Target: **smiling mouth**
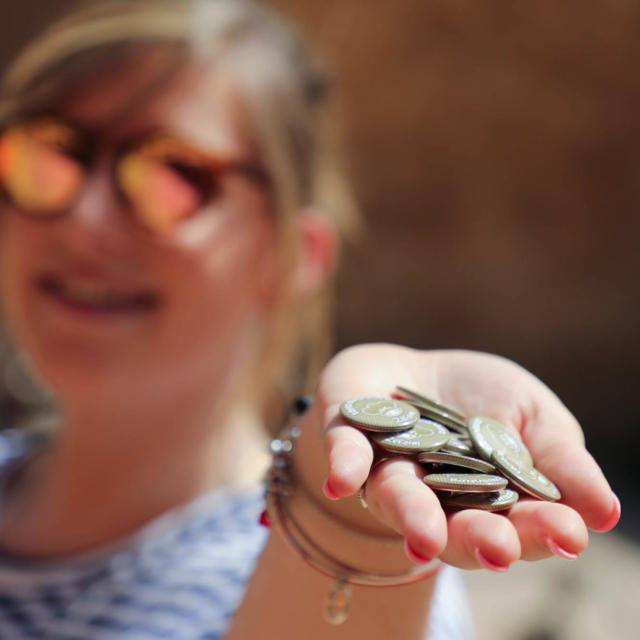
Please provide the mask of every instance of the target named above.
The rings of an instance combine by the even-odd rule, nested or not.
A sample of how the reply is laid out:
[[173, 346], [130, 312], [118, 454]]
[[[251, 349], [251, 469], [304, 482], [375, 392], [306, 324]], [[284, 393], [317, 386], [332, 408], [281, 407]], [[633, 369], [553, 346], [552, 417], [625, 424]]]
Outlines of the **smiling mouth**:
[[40, 277], [36, 280], [36, 287], [48, 297], [66, 306], [78, 310], [91, 312], [114, 313], [148, 312], [157, 308], [159, 304], [159, 298], [155, 293], [146, 291], [126, 292], [105, 284], [67, 281], [57, 276], [48, 274]]

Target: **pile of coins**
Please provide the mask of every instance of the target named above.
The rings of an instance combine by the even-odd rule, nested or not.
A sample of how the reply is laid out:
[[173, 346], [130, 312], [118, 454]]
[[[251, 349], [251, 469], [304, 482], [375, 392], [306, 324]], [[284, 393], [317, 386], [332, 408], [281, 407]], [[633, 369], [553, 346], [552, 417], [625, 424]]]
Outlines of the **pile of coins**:
[[[495, 420], [484, 416], [466, 417], [461, 411], [404, 387], [397, 387], [397, 393], [403, 400], [383, 398], [354, 398], [342, 403], [340, 410], [342, 415], [350, 424], [367, 432], [370, 439], [383, 454], [410, 456], [428, 468], [423, 481], [435, 491], [444, 507], [454, 509], [476, 508], [491, 511], [500, 511], [508, 508], [518, 501], [518, 490], [539, 499], [554, 501], [562, 497], [555, 485], [534, 467], [532, 456], [518, 435]], [[506, 488], [509, 483], [517, 490]]]

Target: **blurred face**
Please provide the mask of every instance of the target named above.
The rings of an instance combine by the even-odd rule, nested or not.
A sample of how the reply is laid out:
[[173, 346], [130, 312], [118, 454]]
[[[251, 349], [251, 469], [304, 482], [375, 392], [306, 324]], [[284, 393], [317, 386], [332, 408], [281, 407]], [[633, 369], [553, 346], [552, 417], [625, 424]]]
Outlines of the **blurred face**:
[[[258, 326], [276, 284], [275, 221], [264, 186], [240, 173], [227, 172], [216, 176], [210, 199], [198, 206], [197, 213], [178, 222], [167, 232], [153, 232], [132, 214], [132, 203], [119, 197], [112, 184], [115, 150], [151, 131], [160, 131], [175, 145], [196, 149], [205, 157], [227, 162], [257, 163], [238, 97], [224, 76], [210, 77], [192, 70], [145, 100], [131, 105], [131, 96], [153, 63], [153, 58], [142, 59], [72, 93], [55, 112], [101, 135], [94, 162], [71, 206], [61, 215], [47, 220], [23, 215], [14, 204], [3, 205], [0, 239], [0, 286], [9, 328], [43, 380], [64, 400], [71, 401], [88, 393], [139, 397], [201, 383], [214, 390], [241, 363], [248, 362]], [[154, 172], [156, 183], [145, 181], [136, 207], [152, 219], [162, 202], [193, 207], [189, 182], [185, 188], [183, 169], [170, 166], [165, 174]]]

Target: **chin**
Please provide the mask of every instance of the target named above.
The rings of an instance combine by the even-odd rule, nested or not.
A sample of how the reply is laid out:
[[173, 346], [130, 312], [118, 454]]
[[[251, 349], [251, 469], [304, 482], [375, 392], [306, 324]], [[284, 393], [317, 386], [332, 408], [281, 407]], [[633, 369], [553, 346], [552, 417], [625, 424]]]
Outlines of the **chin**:
[[122, 389], [131, 389], [135, 379], [139, 377], [131, 366], [127, 366], [114, 352], [91, 350], [57, 344], [50, 341], [43, 344], [32, 344], [26, 352], [29, 368], [35, 380], [56, 399], [62, 401], [87, 400], [93, 396], [97, 398], [108, 396], [112, 397]]

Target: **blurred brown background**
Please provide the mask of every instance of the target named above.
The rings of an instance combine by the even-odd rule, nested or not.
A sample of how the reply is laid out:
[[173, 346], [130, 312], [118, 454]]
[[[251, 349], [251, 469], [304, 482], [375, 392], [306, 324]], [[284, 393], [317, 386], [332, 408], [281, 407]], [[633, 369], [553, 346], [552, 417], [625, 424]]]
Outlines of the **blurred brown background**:
[[[620, 530], [629, 539], [595, 536], [594, 550], [577, 571], [542, 571], [533, 591], [546, 594], [534, 608], [531, 594], [521, 590], [528, 613], [544, 612], [545, 625], [503, 621], [492, 637], [529, 639], [631, 637], [619, 624], [634, 606], [628, 602], [630, 566], [640, 567], [635, 543], [640, 539], [639, 456], [640, 334], [640, 117], [640, 4], [629, 0], [510, 3], [467, 0], [271, 0], [316, 44], [332, 72], [353, 179], [369, 228], [367, 243], [346, 254], [338, 294], [338, 346], [365, 341], [392, 341], [425, 348], [462, 347], [496, 352], [519, 361], [551, 386], [583, 423], [589, 447], [602, 465], [624, 504]], [[1, 2], [0, 64], [38, 27], [65, 7], [83, 0]], [[608, 593], [594, 590], [593, 575], [604, 576], [608, 567], [617, 567], [615, 576], [599, 585], [618, 584], [619, 596], [609, 592], [609, 613], [595, 621], [583, 612], [597, 608]], [[508, 577], [487, 587], [477, 573], [470, 579], [476, 594], [486, 589], [514, 593]], [[580, 612], [580, 625], [567, 624], [567, 611]]]
[[[338, 294], [338, 346], [367, 341], [392, 341], [425, 348], [460, 347], [492, 351], [517, 360], [547, 382], [582, 421], [588, 442], [624, 500], [623, 531], [640, 534], [640, 500], [633, 490], [640, 477], [637, 470], [640, 378], [640, 250], [640, 79], [636, 64], [640, 59], [640, 4], [628, 1], [501, 3], [472, 0], [322, 0], [272, 0], [308, 37], [328, 63], [341, 113], [351, 174], [370, 230], [362, 248], [346, 252]], [[24, 0], [20, 3], [1, 0], [0, 67], [15, 49], [51, 17], [82, 0]]]
[[[640, 78], [636, 65], [640, 58], [640, 4], [632, 2], [497, 3], [474, 0], [322, 0], [274, 0], [270, 2], [295, 21], [327, 61], [343, 116], [343, 127], [352, 176], [370, 230], [361, 249], [347, 253], [339, 289], [337, 332], [340, 346], [363, 341], [394, 341], [425, 348], [461, 347], [493, 351], [519, 361], [551, 385], [583, 422], [590, 446], [623, 494], [637, 479], [640, 373], [640, 250]], [[4, 61], [32, 33], [54, 15], [83, 0], [2, 2], [0, 61]], [[629, 494], [624, 516], [637, 498]]]

